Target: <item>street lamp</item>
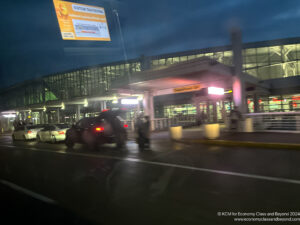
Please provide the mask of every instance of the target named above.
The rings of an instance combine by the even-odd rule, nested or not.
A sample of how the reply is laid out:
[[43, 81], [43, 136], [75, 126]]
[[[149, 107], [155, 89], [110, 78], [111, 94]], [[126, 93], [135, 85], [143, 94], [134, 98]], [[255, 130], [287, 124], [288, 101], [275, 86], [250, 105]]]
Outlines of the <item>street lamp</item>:
[[[126, 65], [128, 60], [128, 59], [125, 47], [123, 35], [120, 22], [118, 11], [115, 9], [112, 10], [116, 17], [119, 31], [120, 35], [121, 43], [123, 51], [124, 58]], [[129, 83], [131, 82], [130, 71], [128, 71], [128, 77]]]

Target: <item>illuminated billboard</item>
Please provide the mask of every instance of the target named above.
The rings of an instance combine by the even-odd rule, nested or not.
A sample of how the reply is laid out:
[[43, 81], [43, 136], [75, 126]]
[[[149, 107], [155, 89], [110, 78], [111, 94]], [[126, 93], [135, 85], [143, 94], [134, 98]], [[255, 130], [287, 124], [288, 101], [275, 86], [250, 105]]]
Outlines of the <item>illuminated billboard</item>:
[[57, 0], [53, 0], [56, 13], [62, 37], [63, 40], [79, 40], [102, 41], [111, 41], [109, 31], [105, 14], [104, 8], [75, 3], [64, 1]]

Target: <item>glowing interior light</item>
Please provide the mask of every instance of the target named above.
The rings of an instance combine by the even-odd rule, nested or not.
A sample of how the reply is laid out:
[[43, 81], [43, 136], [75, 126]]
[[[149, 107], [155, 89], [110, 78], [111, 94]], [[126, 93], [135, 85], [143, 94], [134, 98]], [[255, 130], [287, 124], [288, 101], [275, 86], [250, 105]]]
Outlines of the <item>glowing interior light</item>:
[[88, 100], [86, 98], [84, 101], [84, 107], [88, 107]]
[[15, 118], [17, 116], [14, 114], [7, 114], [3, 115], [5, 118]]
[[130, 105], [134, 105], [138, 104], [138, 99], [121, 99], [121, 104]]
[[210, 87], [208, 87], [208, 94], [217, 95], [224, 95], [224, 88]]

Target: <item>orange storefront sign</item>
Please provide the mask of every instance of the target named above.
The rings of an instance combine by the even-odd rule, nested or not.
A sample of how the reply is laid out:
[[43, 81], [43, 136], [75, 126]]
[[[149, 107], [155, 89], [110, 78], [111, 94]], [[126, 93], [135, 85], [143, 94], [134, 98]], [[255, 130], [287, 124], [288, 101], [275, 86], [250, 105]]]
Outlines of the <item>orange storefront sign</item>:
[[111, 41], [110, 36], [106, 18], [104, 8], [75, 3], [64, 1], [57, 0], [53, 0], [56, 13], [62, 37], [65, 40], [79, 40], [102, 41]]
[[201, 89], [201, 85], [190, 85], [188, 86], [178, 87], [173, 89], [174, 94], [175, 93], [188, 92], [199, 90]]

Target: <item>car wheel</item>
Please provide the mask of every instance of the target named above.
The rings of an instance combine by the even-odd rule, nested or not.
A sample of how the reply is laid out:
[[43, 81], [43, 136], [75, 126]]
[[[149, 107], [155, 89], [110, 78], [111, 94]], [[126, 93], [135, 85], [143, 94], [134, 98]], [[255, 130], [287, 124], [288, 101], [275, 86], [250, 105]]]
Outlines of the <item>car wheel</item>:
[[68, 148], [72, 148], [73, 147], [75, 143], [71, 140], [72, 139], [67, 137], [65, 141], [65, 143]]
[[56, 139], [54, 135], [52, 135], [51, 138], [51, 143], [54, 144], [56, 143]]

